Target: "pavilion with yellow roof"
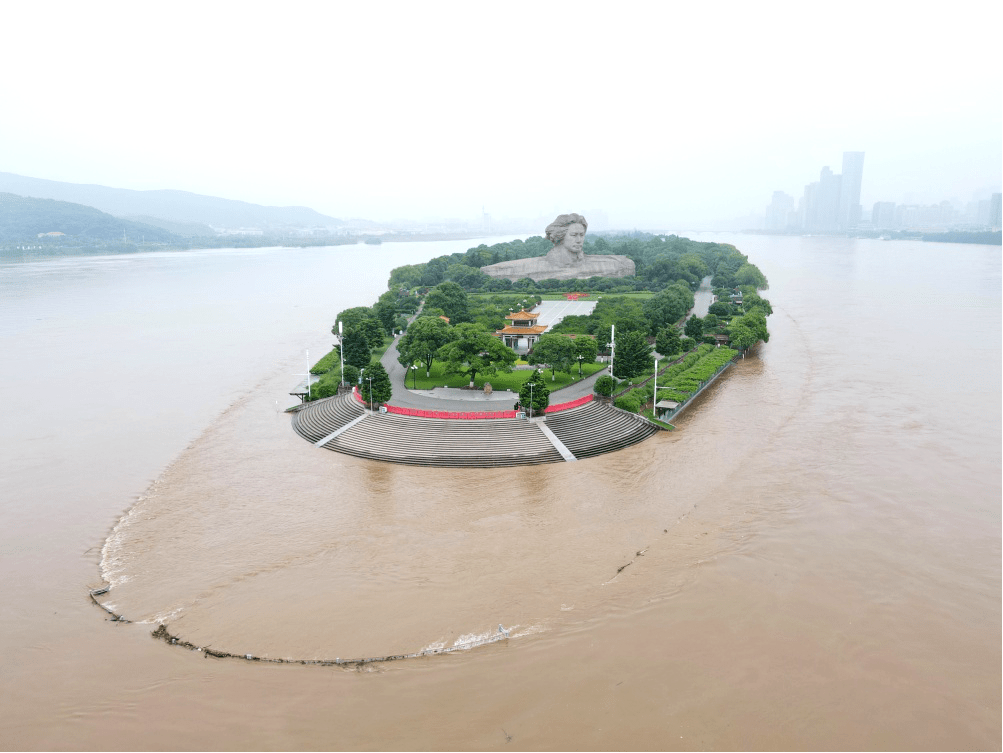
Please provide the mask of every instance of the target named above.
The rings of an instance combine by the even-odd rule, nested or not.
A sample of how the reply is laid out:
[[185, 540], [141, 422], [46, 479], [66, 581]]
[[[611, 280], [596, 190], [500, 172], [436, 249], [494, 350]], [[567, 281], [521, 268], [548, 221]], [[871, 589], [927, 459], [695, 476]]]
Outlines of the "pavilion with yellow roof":
[[514, 349], [519, 349], [521, 339], [525, 339], [527, 349], [532, 348], [546, 329], [548, 325], [542, 325], [537, 323], [539, 315], [529, 311], [524, 310], [510, 314], [505, 318], [510, 321], [504, 328], [495, 332], [495, 336], [501, 337], [505, 345]]

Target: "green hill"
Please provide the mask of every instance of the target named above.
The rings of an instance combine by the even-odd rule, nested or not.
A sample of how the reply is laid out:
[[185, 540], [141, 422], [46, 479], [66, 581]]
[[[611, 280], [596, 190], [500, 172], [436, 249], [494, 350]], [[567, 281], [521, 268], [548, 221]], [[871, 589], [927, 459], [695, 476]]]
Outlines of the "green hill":
[[[244, 227], [261, 229], [267, 232], [281, 232], [287, 228], [342, 225], [343, 221], [320, 213], [306, 207], [269, 207], [241, 201], [201, 195], [179, 190], [143, 190], [121, 189], [89, 184], [78, 184], [33, 178], [0, 171], [0, 191], [25, 196], [67, 201], [94, 207], [118, 217], [148, 217], [186, 225], [205, 225], [234, 228]], [[182, 235], [203, 235], [190, 230]]]
[[173, 243], [183, 241], [180, 237], [162, 228], [143, 223], [120, 219], [94, 208], [64, 201], [26, 197], [8, 193], [0, 193], [0, 241], [18, 241], [37, 240], [40, 234], [61, 232], [64, 236], [48, 236], [52, 239], [70, 239], [110, 241], [120, 241], [124, 238], [134, 241]]

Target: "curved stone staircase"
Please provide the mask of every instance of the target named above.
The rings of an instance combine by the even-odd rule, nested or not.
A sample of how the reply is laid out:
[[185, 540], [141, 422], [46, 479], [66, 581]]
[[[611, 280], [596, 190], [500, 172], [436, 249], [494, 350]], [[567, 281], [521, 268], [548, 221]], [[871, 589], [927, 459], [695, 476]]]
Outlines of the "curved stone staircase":
[[[564, 462], [562, 455], [536, 422], [518, 419], [449, 420], [367, 412], [351, 394], [308, 404], [293, 414], [293, 429], [314, 445], [331, 436], [321, 447], [356, 457], [412, 465], [452, 467], [492, 467]], [[642, 418], [599, 402], [591, 402], [578, 408], [548, 415], [545, 425], [576, 458], [590, 457], [624, 448], [651, 436], [658, 428]]]
[[576, 457], [580, 459], [615, 451], [640, 442], [658, 432], [659, 428], [640, 416], [618, 409], [607, 403], [593, 401], [577, 408], [548, 415], [547, 426]]

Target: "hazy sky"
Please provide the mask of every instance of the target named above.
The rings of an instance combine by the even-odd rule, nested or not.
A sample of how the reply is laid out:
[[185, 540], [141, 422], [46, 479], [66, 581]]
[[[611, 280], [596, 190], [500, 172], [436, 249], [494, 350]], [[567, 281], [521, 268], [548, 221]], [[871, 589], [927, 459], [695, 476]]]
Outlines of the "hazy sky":
[[483, 207], [494, 216], [537, 216], [562, 211], [605, 210], [614, 226], [692, 223], [762, 213], [775, 189], [799, 196], [824, 164], [840, 172], [842, 151], [866, 151], [862, 198], [866, 211], [875, 200], [967, 201], [980, 189], [1000, 190], [1003, 136], [1003, 75], [994, 2], [686, 3], [325, 3], [183, 2], [76, 3], [35, 1], [4, 4], [0, 66], [0, 170], [40, 178], [140, 189], [172, 188], [272, 205], [305, 205], [340, 218], [475, 217]]

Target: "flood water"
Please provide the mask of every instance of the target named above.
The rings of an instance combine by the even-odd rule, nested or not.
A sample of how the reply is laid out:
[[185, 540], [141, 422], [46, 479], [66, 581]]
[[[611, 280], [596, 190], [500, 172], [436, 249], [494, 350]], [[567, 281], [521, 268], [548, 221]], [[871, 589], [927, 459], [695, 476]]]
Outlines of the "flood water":
[[[478, 241], [303, 249], [265, 249], [62, 259], [0, 265], [0, 373], [6, 416], [0, 427], [0, 538], [8, 601], [0, 619], [3, 748], [60, 749], [968, 749], [1000, 746], [1001, 260], [999, 247], [835, 239], [697, 235], [736, 244], [770, 279], [771, 341], [731, 369], [665, 434], [623, 451], [582, 462], [516, 469], [444, 471], [376, 463], [313, 448], [289, 429], [289, 390], [330, 343], [329, 327], [340, 309], [374, 302], [393, 267], [477, 245]], [[225, 652], [289, 659], [345, 659], [458, 647], [465, 650], [351, 669], [213, 659], [150, 638], [161, 621], [182, 639]], [[106, 602], [132, 623], [111, 623], [86, 592], [108, 582]]]

